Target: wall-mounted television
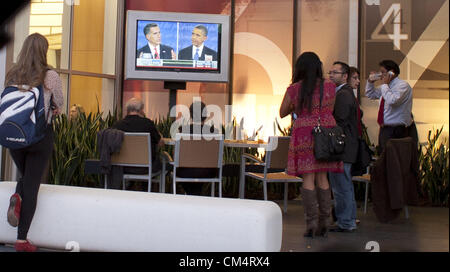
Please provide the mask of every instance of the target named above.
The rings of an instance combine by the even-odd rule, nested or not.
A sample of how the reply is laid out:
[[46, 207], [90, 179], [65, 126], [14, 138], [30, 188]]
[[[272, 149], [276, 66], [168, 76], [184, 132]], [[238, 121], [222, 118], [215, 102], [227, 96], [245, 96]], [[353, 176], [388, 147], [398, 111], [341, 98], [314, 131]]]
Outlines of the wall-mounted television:
[[229, 78], [230, 36], [230, 16], [226, 15], [164, 12], [138, 11], [128, 10], [126, 24], [125, 79], [180, 81], [195, 81], [228, 82]]

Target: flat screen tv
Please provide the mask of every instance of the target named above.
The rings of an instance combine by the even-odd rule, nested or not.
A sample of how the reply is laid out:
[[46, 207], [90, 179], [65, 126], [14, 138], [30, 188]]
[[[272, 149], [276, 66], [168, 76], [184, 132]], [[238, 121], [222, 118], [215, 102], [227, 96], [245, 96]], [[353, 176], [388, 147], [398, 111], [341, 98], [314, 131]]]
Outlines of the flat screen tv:
[[226, 15], [164, 12], [138, 11], [128, 10], [127, 15], [126, 29], [125, 72], [125, 79], [180, 81], [195, 81], [228, 82], [229, 78], [230, 34], [230, 16]]

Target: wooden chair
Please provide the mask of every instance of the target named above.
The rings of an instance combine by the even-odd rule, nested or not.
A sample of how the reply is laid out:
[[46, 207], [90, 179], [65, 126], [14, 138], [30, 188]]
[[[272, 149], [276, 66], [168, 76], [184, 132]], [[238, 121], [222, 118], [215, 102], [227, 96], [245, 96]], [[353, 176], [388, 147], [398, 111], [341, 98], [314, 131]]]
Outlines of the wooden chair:
[[[125, 189], [126, 180], [142, 180], [148, 182], [148, 192], [151, 192], [151, 182], [159, 182], [159, 191], [164, 194], [165, 190], [165, 177], [166, 171], [165, 166], [165, 162], [162, 162], [162, 170], [152, 174], [152, 159], [151, 140], [150, 133], [124, 133], [124, 137], [120, 151], [111, 155], [111, 165], [135, 167], [143, 167], [148, 168], [148, 174], [128, 174], [124, 173], [123, 178], [123, 189]], [[106, 175], [105, 177], [105, 189], [106, 187]], [[159, 179], [152, 179], [159, 176]]]
[[370, 181], [370, 165], [367, 169], [366, 173], [360, 176], [354, 176], [352, 177], [352, 181], [356, 182], [360, 182], [365, 184], [365, 190], [364, 209], [364, 214], [368, 213], [367, 212], [367, 206], [369, 189]]
[[[174, 157], [173, 162], [169, 162], [173, 165], [173, 193], [176, 194], [176, 182], [211, 182], [211, 196], [214, 196], [215, 187], [214, 186], [217, 182], [219, 186], [219, 197], [222, 197], [222, 172], [223, 150], [223, 134], [177, 134], [174, 151]], [[177, 176], [177, 167], [196, 168], [218, 168], [218, 177], [208, 178], [183, 177], [183, 178]]]
[[[284, 183], [284, 211], [286, 214], [287, 210], [288, 183], [297, 182], [303, 182], [303, 179], [296, 176], [287, 175], [286, 171], [273, 173], [268, 173], [268, 170], [273, 168], [286, 169], [287, 167], [289, 143], [290, 141], [290, 137], [269, 136], [268, 148], [266, 150], [265, 160], [263, 161], [250, 154], [244, 153], [241, 158], [240, 194], [240, 198], [244, 198], [245, 192], [245, 177], [248, 176], [263, 182], [264, 200], [267, 200], [267, 183], [271, 182], [278, 183]], [[253, 161], [255, 163], [264, 166], [264, 170], [262, 173], [250, 172], [246, 172], [246, 164], [247, 160]]]

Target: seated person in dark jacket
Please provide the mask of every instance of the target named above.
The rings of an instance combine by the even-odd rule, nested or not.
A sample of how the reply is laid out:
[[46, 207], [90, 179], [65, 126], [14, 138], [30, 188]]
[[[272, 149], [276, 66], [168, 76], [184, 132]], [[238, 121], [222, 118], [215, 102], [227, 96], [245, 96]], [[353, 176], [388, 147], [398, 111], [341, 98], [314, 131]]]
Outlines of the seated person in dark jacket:
[[[152, 167], [152, 173], [155, 173], [161, 170], [162, 165], [159, 156], [159, 147], [164, 146], [164, 143], [159, 132], [157, 130], [155, 125], [153, 121], [145, 117], [143, 110], [144, 106], [143, 102], [137, 98], [131, 98], [126, 104], [127, 114], [125, 118], [119, 121], [113, 125], [113, 128], [127, 132], [143, 132], [150, 133], [151, 141]], [[124, 167], [124, 172], [132, 174], [145, 174], [149, 171], [147, 168], [137, 167]]]
[[[190, 134], [206, 134], [204, 133], [218, 134], [219, 132], [214, 126], [210, 126], [204, 123], [207, 118], [207, 114], [206, 107], [204, 103], [200, 101], [196, 101], [190, 105], [190, 110], [191, 122], [187, 128], [180, 129], [180, 133], [187, 133], [188, 130]], [[183, 178], [212, 178], [217, 177], [218, 173], [218, 168], [191, 168], [181, 167], [177, 169], [177, 176]], [[202, 192], [204, 183], [188, 182], [180, 183], [183, 188], [188, 195], [202, 195]]]

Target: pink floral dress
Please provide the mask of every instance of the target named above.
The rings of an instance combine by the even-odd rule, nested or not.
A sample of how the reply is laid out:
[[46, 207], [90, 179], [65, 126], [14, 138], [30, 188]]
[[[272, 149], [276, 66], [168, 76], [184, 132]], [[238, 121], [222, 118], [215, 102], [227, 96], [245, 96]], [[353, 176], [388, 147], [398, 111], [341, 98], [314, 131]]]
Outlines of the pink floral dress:
[[[319, 114], [319, 104], [320, 94], [319, 83], [314, 91], [310, 114], [306, 108], [301, 112], [295, 112], [298, 117], [294, 122], [292, 132], [288, 155], [288, 166], [287, 170], [288, 174], [297, 176], [304, 173], [325, 172], [343, 172], [343, 162], [322, 162], [315, 159], [313, 152], [313, 138], [311, 132], [313, 128], [317, 123], [319, 115], [321, 119], [321, 125], [325, 127], [332, 127], [336, 125], [335, 119], [332, 114], [333, 113], [335, 94], [335, 84], [327, 80], [324, 82], [322, 108]], [[297, 82], [288, 87], [287, 92], [291, 101], [297, 108], [298, 101], [298, 97], [300, 90], [301, 82]]]

